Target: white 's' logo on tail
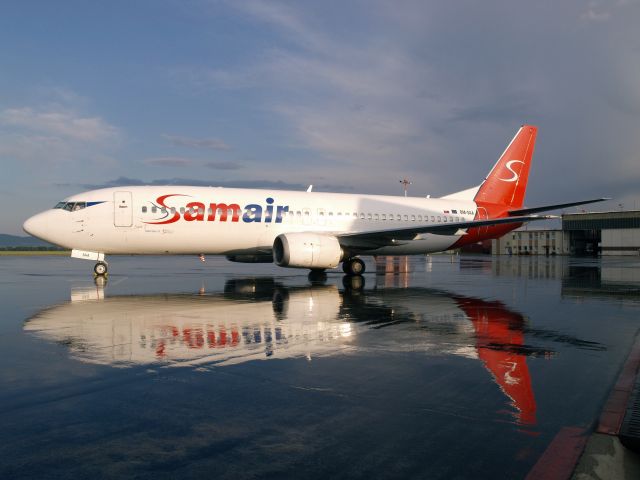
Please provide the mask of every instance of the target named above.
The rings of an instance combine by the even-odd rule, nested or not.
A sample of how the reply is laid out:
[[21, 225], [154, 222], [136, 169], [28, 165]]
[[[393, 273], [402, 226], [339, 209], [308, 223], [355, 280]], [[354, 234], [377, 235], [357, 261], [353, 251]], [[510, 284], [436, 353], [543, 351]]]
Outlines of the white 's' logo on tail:
[[506, 182], [514, 182], [518, 180], [519, 178], [519, 174], [514, 171], [511, 166], [514, 163], [520, 163], [524, 165], [524, 162], [520, 160], [511, 160], [506, 163], [506, 167], [513, 175], [513, 177], [507, 179], [499, 178], [499, 180]]

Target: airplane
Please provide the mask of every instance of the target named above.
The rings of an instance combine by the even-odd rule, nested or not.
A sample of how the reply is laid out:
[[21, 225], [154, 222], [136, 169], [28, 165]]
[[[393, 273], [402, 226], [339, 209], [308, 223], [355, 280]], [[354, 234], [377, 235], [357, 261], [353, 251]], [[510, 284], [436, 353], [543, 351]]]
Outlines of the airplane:
[[93, 272], [101, 277], [108, 273], [107, 255], [138, 254], [195, 254], [204, 260], [204, 254], [223, 255], [230, 261], [252, 263], [275, 263], [282, 267], [311, 269], [312, 273], [335, 268], [341, 263], [344, 273], [361, 276], [366, 267], [360, 256], [427, 254], [456, 248], [501, 236], [529, 221], [543, 220], [556, 217], [537, 213], [607, 200], [603, 198], [529, 208], [523, 206], [538, 127], [523, 124], [481, 185], [438, 198], [328, 193], [313, 192], [311, 186], [306, 192], [186, 186], [135, 186], [98, 189], [71, 196], [58, 203], [51, 209], [35, 215], [24, 222], [23, 229], [30, 235], [71, 250], [71, 257], [96, 261]]

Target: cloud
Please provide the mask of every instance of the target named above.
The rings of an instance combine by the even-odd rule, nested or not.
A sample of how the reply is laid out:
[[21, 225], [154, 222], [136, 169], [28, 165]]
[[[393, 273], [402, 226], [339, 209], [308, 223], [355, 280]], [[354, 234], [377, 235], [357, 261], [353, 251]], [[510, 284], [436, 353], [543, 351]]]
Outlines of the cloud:
[[639, 5], [638, 4], [638, 0], [618, 0], [614, 1], [608, 0], [591, 0], [588, 4], [587, 10], [580, 14], [580, 19], [585, 22], [589, 23], [604, 22], [612, 19], [616, 15], [620, 14], [621, 10], [625, 15], [625, 13], [622, 9]]
[[[308, 185], [296, 183], [287, 182], [280, 180], [239, 180], [221, 181], [186, 178], [177, 178], [160, 179], [145, 181], [135, 178], [123, 177], [119, 177], [99, 184], [78, 184], [58, 183], [57, 186], [64, 188], [75, 188], [79, 187], [89, 190], [104, 188], [117, 187], [150, 185], [153, 186], [195, 186], [237, 188], [266, 189], [277, 190], [292, 190], [303, 191], [307, 189]], [[338, 192], [346, 192], [351, 190], [349, 186], [340, 185], [324, 184], [314, 186], [314, 190]]]
[[456, 122], [493, 122], [505, 125], [517, 125], [523, 122], [522, 113], [527, 112], [530, 117], [538, 115], [540, 110], [539, 104], [530, 92], [513, 92], [500, 98], [483, 99], [484, 101], [480, 104], [455, 107], [451, 109], [450, 120]]
[[201, 139], [189, 137], [166, 134], [162, 136], [172, 144], [178, 146], [194, 148], [198, 148], [218, 150], [229, 150], [231, 147], [222, 140], [215, 138], [203, 138]]
[[[308, 3], [229, 2], [249, 22], [269, 31], [277, 39], [263, 44], [261, 53], [233, 65], [200, 70], [200, 84], [208, 82], [217, 95], [220, 89], [248, 91], [265, 109], [285, 121], [291, 148], [302, 148], [340, 168], [341, 176], [359, 185], [359, 191], [371, 184], [383, 193], [394, 189], [388, 177], [408, 175], [414, 183], [412, 191], [439, 195], [480, 183], [521, 123], [533, 123], [541, 127], [534, 167], [531, 198], [546, 196], [566, 197], [611, 194], [603, 190], [603, 179], [593, 174], [607, 157], [611, 182], [627, 178], [640, 181], [636, 152], [640, 150], [640, 137], [631, 133], [638, 120], [638, 71], [632, 59], [637, 57], [638, 2], [539, 2], [532, 7], [496, 2], [468, 3], [462, 16], [460, 4], [410, 1], [401, 8], [387, 1], [368, 1], [366, 9], [329, 3], [320, 8]], [[558, 171], [572, 172], [570, 186]], [[318, 171], [314, 162], [298, 174]], [[515, 21], [496, 21], [506, 17]]]
[[98, 117], [87, 117], [81, 116], [74, 112], [62, 111], [38, 111], [28, 107], [6, 109], [0, 112], [0, 124], [5, 126], [56, 137], [91, 143], [100, 143], [118, 138], [118, 130]]
[[230, 161], [220, 161], [218, 162], [209, 162], [205, 164], [206, 167], [211, 169], [218, 170], [237, 170], [242, 168], [242, 166], [236, 162]]
[[585, 21], [590, 22], [596, 22], [605, 21], [609, 19], [611, 15], [609, 12], [603, 11], [597, 11], [595, 8], [591, 7], [581, 15], [580, 18]]
[[209, 161], [207, 162], [190, 158], [182, 157], [168, 156], [166, 157], [154, 157], [145, 159], [143, 163], [150, 166], [165, 167], [176, 167], [180, 168], [187, 167], [198, 167], [203, 166], [210, 169], [217, 170], [237, 170], [243, 168], [239, 163], [231, 161]]
[[152, 166], [171, 167], [186, 167], [195, 165], [194, 160], [188, 158], [180, 157], [154, 157], [152, 158], [148, 158], [143, 161], [144, 164]]
[[[98, 163], [104, 166], [114, 164], [109, 152], [121, 144], [122, 138], [121, 131], [98, 116], [85, 115], [72, 108], [55, 104], [38, 108], [30, 107], [6, 108], [0, 111], [0, 157], [36, 164], [50, 165], [61, 163]], [[72, 94], [67, 93], [67, 98]]]

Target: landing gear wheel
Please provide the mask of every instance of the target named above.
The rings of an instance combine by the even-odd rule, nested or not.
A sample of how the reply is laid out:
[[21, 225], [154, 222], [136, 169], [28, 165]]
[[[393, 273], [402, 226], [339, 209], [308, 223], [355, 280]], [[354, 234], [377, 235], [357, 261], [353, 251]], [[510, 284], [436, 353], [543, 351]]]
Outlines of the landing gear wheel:
[[346, 274], [351, 275], [362, 275], [365, 271], [365, 264], [361, 259], [357, 258], [351, 258], [343, 262], [343, 269]]
[[98, 262], [94, 267], [94, 273], [98, 276], [104, 276], [107, 274], [108, 268], [106, 263], [104, 262]]

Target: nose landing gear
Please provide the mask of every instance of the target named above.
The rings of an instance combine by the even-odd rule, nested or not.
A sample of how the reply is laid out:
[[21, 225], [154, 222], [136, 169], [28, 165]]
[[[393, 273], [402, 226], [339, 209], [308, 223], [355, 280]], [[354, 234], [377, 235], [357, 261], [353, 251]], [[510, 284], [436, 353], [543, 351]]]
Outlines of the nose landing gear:
[[106, 262], [100, 261], [94, 265], [94, 272], [96, 276], [103, 277], [107, 275], [108, 269], [108, 265]]

